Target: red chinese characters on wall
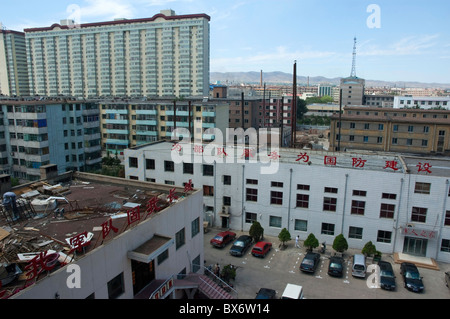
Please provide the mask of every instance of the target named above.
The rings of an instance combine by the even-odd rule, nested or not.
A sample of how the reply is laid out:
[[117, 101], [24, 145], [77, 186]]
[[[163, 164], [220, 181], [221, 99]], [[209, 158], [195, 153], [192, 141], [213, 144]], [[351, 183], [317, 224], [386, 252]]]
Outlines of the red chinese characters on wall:
[[176, 189], [174, 188], [175, 189], [171, 189], [169, 192], [168, 198], [167, 198], [170, 205], [174, 200], [178, 199], [178, 196], [175, 195]]
[[420, 229], [412, 227], [405, 227], [403, 230], [403, 234], [408, 236], [420, 238], [425, 238], [432, 239], [436, 238], [436, 231], [435, 231]]
[[397, 167], [398, 163], [397, 161], [392, 160], [390, 161], [385, 161], [386, 164], [385, 165], [383, 169], [391, 169], [395, 171], [396, 171], [400, 168]]
[[102, 229], [102, 235], [103, 239], [105, 239], [111, 231], [111, 230], [115, 232], [113, 233], [117, 233], [118, 231], [118, 229], [117, 228], [113, 226], [112, 221], [114, 221], [110, 218], [109, 220], [105, 222], [101, 225]]
[[359, 168], [363, 168], [365, 165], [367, 161], [368, 160], [364, 160], [360, 158], [352, 158], [352, 167]]
[[228, 155], [225, 150], [225, 148], [221, 147], [223, 148], [217, 148], [217, 156], [220, 157], [224, 157], [228, 156]]
[[188, 193], [188, 192], [193, 190], [193, 187], [192, 180], [191, 178], [187, 184], [186, 182], [184, 189], [184, 193]]
[[268, 156], [271, 160], [277, 160], [281, 157], [276, 151], [272, 151]]
[[306, 163], [309, 162], [309, 154], [308, 156], [306, 152], [304, 153], [300, 153], [297, 157], [296, 161], [299, 162], [297, 161], [302, 161]]
[[140, 206], [137, 206], [127, 211], [127, 215], [128, 225], [130, 225], [140, 220]]
[[431, 168], [432, 166], [428, 163], [422, 163], [420, 162], [415, 166], [418, 167], [418, 172], [421, 172], [432, 173]]
[[55, 253], [50, 254], [46, 251], [38, 254], [29, 262], [25, 268], [26, 272], [27, 281], [30, 281], [38, 277], [42, 272], [46, 271], [50, 271], [56, 266], [56, 262], [59, 258], [59, 254]]
[[335, 156], [325, 156], [324, 159], [324, 165], [336, 166], [337, 162], [337, 160]]

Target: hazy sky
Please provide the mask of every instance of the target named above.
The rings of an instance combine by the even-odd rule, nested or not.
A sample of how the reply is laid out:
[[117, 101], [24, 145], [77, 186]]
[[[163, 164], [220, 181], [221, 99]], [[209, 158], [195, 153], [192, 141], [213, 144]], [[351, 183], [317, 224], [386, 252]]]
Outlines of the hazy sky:
[[140, 18], [151, 17], [164, 9], [172, 9], [178, 14], [189, 14], [204, 13], [211, 16], [211, 72], [250, 71], [280, 71], [292, 73], [294, 60], [297, 60], [298, 75], [309, 76], [344, 77], [351, 75], [353, 38], [357, 38], [356, 75], [371, 80], [431, 82], [450, 83], [450, 1], [446, 0], [287, 0], [71, 0], [44, 0], [36, 1], [26, 0], [3, 1], [0, 7], [0, 22], [8, 29], [21, 31], [25, 28], [49, 26], [67, 18], [74, 18], [82, 23], [107, 21], [116, 18]]

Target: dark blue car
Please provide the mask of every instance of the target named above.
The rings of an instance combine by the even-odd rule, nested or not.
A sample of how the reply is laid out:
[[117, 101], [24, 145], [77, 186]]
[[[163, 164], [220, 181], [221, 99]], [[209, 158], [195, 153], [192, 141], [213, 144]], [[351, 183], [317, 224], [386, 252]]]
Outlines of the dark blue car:
[[243, 256], [248, 248], [251, 246], [253, 240], [251, 236], [246, 235], [242, 235], [235, 241], [230, 249], [230, 254], [233, 256]]
[[381, 288], [386, 290], [390, 290], [392, 291], [396, 289], [396, 285], [394, 272], [392, 266], [389, 262], [384, 261], [380, 261], [379, 260], [378, 265], [380, 269], [380, 284]]
[[305, 256], [300, 266], [300, 270], [304, 272], [307, 272], [314, 273], [319, 263], [320, 258], [320, 254], [311, 252], [308, 252]]

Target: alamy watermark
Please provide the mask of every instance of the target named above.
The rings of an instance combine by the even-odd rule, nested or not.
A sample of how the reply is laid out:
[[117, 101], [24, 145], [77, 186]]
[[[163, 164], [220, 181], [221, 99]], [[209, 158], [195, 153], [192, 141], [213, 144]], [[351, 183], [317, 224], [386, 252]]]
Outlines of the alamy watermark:
[[[279, 147], [280, 131], [277, 127], [269, 130], [263, 128], [258, 131], [252, 127], [246, 130], [239, 128], [227, 128], [225, 135], [219, 128], [209, 128], [204, 131], [200, 138], [195, 138], [192, 142], [192, 137], [189, 130], [185, 128], [177, 128], [172, 133], [172, 141], [174, 141], [174, 145], [171, 152], [172, 161], [176, 164], [187, 163], [204, 163], [208, 164], [221, 163], [231, 164], [232, 163], [260, 163], [260, 174], [266, 175], [277, 174], [279, 167], [280, 151]], [[211, 136], [212, 140], [205, 144], [202, 139], [203, 135]]]
[[371, 13], [367, 19], [366, 22], [367, 27], [371, 29], [376, 28], [378, 29], [381, 28], [381, 9], [379, 5], [375, 4], [371, 4], [366, 8], [367, 13]]

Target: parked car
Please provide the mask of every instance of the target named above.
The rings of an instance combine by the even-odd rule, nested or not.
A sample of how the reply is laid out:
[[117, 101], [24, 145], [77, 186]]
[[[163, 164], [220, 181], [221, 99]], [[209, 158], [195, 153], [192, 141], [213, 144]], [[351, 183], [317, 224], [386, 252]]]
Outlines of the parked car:
[[258, 292], [255, 299], [275, 299], [276, 297], [276, 291], [272, 289], [266, 288], [261, 288]]
[[300, 266], [300, 270], [304, 272], [311, 272], [311, 273], [315, 272], [316, 269], [319, 263], [320, 258], [320, 254], [311, 252], [308, 252], [303, 259], [303, 260]]
[[332, 256], [330, 259], [328, 269], [328, 273], [330, 276], [341, 277], [342, 277], [343, 273], [344, 261], [342, 257], [336, 256]]
[[248, 248], [249, 248], [253, 240], [251, 236], [246, 235], [242, 235], [234, 242], [232, 247], [230, 249], [230, 254], [234, 256], [243, 256]]
[[404, 283], [404, 287], [411, 291], [416, 292], [421, 292], [424, 290], [424, 286], [422, 280], [422, 278], [415, 264], [407, 262], [403, 262], [401, 265], [400, 270], [403, 277]]
[[225, 231], [219, 233], [210, 240], [211, 245], [212, 245], [215, 247], [222, 248], [228, 244], [228, 243], [233, 241], [236, 237], [236, 233], [229, 231]]
[[263, 241], [259, 241], [261, 242], [256, 243], [253, 248], [251, 253], [252, 253], [253, 256], [258, 257], [265, 257], [267, 253], [271, 250], [272, 246], [272, 243]]
[[445, 272], [445, 280], [446, 286], [450, 288], [450, 272]]
[[396, 286], [395, 277], [392, 265], [388, 262], [379, 260], [378, 265], [380, 269], [380, 285], [382, 289], [389, 290], [395, 290]]

